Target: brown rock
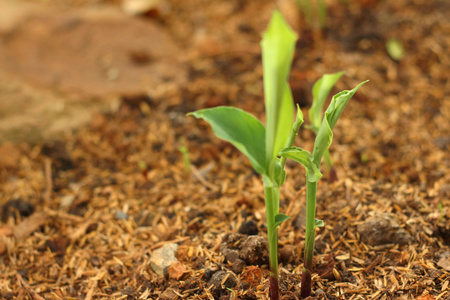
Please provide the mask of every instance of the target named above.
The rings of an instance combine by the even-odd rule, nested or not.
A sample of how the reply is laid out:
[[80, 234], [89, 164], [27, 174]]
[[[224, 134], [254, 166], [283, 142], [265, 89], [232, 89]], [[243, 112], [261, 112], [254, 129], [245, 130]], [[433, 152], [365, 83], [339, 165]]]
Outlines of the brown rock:
[[250, 236], [243, 242], [240, 254], [240, 258], [250, 265], [257, 265], [264, 264], [268, 262], [268, 244], [265, 238], [261, 236]]
[[6, 141], [23, 141], [34, 143], [51, 138], [56, 138], [87, 123], [96, 112], [114, 110], [121, 95], [149, 94], [156, 95], [164, 84], [183, 83], [185, 79], [185, 66], [179, 63], [180, 51], [164, 27], [155, 22], [145, 21], [140, 18], [131, 18], [118, 11], [105, 6], [97, 7], [93, 10], [87, 9], [61, 10], [52, 5], [40, 5], [26, 1], [0, 1], [0, 110], [2, 114], [0, 121], [0, 143]]
[[[83, 95], [100, 96], [141, 92], [169, 80], [181, 80], [185, 75], [181, 65], [176, 62], [178, 50], [171, 38], [158, 24], [134, 18], [128, 18], [122, 14], [112, 10], [102, 9], [95, 11], [47, 11], [25, 17], [17, 26], [2, 34], [9, 37], [0, 49], [0, 63], [4, 72], [17, 76], [30, 83], [58, 89], [62, 91]], [[148, 63], [136, 65], [133, 59], [134, 52], [145, 53], [149, 58]], [[3, 15], [0, 11], [0, 20]], [[0, 34], [0, 39], [5, 37]]]
[[392, 244], [408, 244], [414, 240], [412, 236], [404, 229], [400, 227], [400, 223], [395, 216], [389, 213], [376, 213], [367, 219], [363, 224], [359, 225], [357, 229], [360, 235], [363, 242], [373, 246], [377, 245]]

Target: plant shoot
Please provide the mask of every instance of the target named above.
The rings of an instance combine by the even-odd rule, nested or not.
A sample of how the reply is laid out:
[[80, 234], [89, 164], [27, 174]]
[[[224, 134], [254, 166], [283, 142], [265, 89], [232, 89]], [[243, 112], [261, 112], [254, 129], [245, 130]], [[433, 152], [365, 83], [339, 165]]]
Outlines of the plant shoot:
[[317, 136], [312, 155], [305, 150], [292, 146], [298, 131], [303, 122], [303, 115], [298, 105], [296, 115], [294, 120], [294, 107], [291, 90], [287, 82], [294, 53], [297, 36], [285, 21], [280, 12], [275, 11], [261, 42], [262, 53], [263, 75], [266, 121], [266, 126], [252, 115], [238, 108], [222, 106], [200, 110], [187, 114], [208, 122], [216, 136], [231, 143], [248, 158], [254, 170], [261, 175], [264, 186], [265, 205], [269, 251], [270, 277], [270, 299], [279, 300], [279, 280], [277, 247], [278, 243], [278, 229], [281, 223], [291, 218], [279, 212], [280, 188], [285, 179], [286, 173], [284, 169], [287, 157], [302, 164], [306, 170], [308, 193], [307, 247], [305, 269], [310, 275], [312, 268], [312, 251], [314, 244], [314, 229], [324, 223], [315, 219], [315, 198], [316, 184], [322, 175], [319, 170], [320, 162], [324, 153], [328, 148], [331, 142], [332, 135], [331, 131], [345, 106], [359, 86], [351, 91], [345, 91], [334, 96], [322, 122], [314, 125], [317, 129]]

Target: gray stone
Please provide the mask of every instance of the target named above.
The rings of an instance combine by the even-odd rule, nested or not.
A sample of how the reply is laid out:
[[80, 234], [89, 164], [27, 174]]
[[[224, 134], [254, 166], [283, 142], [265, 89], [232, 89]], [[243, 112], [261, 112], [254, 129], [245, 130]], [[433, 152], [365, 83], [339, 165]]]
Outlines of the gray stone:
[[413, 242], [414, 238], [404, 229], [400, 227], [400, 223], [396, 217], [392, 214], [388, 213], [376, 213], [368, 218], [364, 223], [359, 225], [357, 229], [360, 235], [363, 242], [372, 246], [390, 244], [399, 244], [401, 245], [406, 244]]
[[150, 264], [151, 267], [155, 273], [161, 276], [168, 276], [168, 269], [172, 263], [178, 261], [175, 256], [178, 246], [178, 245], [174, 243], [170, 243], [165, 245], [162, 247], [155, 250], [151, 253]]
[[129, 217], [128, 216], [125, 212], [121, 211], [117, 211], [115, 218], [118, 220], [125, 220]]

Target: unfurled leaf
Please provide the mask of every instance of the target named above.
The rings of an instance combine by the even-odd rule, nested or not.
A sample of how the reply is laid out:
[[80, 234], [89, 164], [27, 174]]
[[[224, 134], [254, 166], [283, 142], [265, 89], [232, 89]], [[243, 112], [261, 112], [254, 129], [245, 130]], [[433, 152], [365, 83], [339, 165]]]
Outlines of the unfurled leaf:
[[324, 226], [324, 224], [323, 220], [317, 219], [316, 217], [315, 222], [315, 228], [322, 227]]
[[275, 214], [275, 220], [274, 225], [272, 229], [273, 230], [274, 230], [284, 222], [287, 220], [291, 219], [292, 218], [284, 214], [280, 213], [279, 212], [276, 216]]
[[312, 92], [313, 96], [313, 102], [311, 107], [308, 112], [312, 126], [312, 127], [316, 134], [317, 134], [321, 124], [323, 113], [323, 107], [328, 96], [331, 90], [337, 81], [345, 72], [339, 72], [332, 74], [325, 74], [314, 84]]
[[279, 154], [280, 156], [288, 158], [293, 160], [301, 164], [305, 169], [307, 173], [307, 177], [308, 181], [313, 182], [317, 182], [322, 176], [319, 169], [313, 161], [313, 156], [307, 151], [303, 149], [296, 147], [289, 147], [291, 148], [286, 148], [282, 150]]
[[[287, 82], [297, 36], [285, 21], [280, 12], [275, 11], [267, 29], [263, 34], [263, 38], [261, 44], [262, 51], [264, 91], [265, 98], [266, 120], [266, 137], [265, 141], [266, 155], [266, 161], [270, 162], [285, 145], [291, 126], [293, 116], [292, 97]], [[283, 122], [287, 118], [290, 122]], [[288, 135], [281, 132], [288, 132]]]
[[203, 119], [210, 124], [215, 134], [220, 138], [233, 144], [239, 150], [250, 159], [252, 165], [256, 172], [263, 174], [267, 174], [267, 164], [265, 158], [265, 129], [262, 123], [252, 115], [238, 108], [222, 106], [218, 107], [200, 110], [187, 114], [195, 117]]

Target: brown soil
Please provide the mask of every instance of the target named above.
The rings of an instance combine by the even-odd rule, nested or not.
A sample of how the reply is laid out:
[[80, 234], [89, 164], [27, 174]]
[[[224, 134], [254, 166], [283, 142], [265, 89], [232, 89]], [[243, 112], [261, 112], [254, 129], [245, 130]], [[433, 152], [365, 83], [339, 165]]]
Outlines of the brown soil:
[[[221, 105], [238, 106], [262, 118], [264, 111], [259, 42], [274, 5], [271, 1], [188, 1], [162, 0], [167, 5], [135, 20], [156, 24], [173, 37], [181, 71], [164, 81], [167, 85], [153, 94], [136, 88], [137, 94], [112, 89], [120, 99], [120, 106], [112, 113], [98, 114], [75, 133], [56, 140], [44, 140], [37, 145], [21, 144], [0, 145], [0, 194], [1, 214], [0, 241], [0, 299], [268, 299], [268, 282], [265, 216], [262, 183], [245, 158], [229, 144], [218, 140], [205, 123], [184, 115], [196, 109]], [[291, 84], [295, 98], [307, 115], [312, 84], [323, 74], [344, 70], [346, 74], [338, 83], [335, 91], [352, 88], [362, 80], [371, 79], [352, 99], [335, 129], [331, 154], [336, 163], [337, 180], [333, 182], [325, 178], [319, 182], [317, 215], [326, 223], [317, 233], [313, 287], [315, 299], [450, 299], [450, 92], [448, 81], [450, 66], [450, 4], [446, 1], [355, 1], [345, 3], [333, 0], [329, 7], [328, 26], [321, 37], [309, 30], [286, 0], [279, 3], [301, 29], [291, 76]], [[281, 289], [282, 299], [299, 299], [300, 275], [303, 267], [305, 186], [304, 172], [298, 165], [287, 163], [287, 180], [281, 190], [281, 211], [293, 218], [281, 226], [279, 236]], [[162, 246], [175, 244], [177, 260], [159, 276], [154, 270], [154, 255]], [[55, 5], [69, 11], [100, 4], [118, 7], [117, 1], [90, 1], [51, 0], [41, 7]], [[11, 57], [8, 69], [26, 83], [52, 89], [52, 81], [33, 82], [35, 74], [21, 75], [27, 71], [25, 63], [15, 68]], [[400, 62], [393, 61], [386, 52], [385, 43], [390, 38], [399, 38], [407, 54]], [[296, 145], [311, 149], [314, 136], [302, 127]], [[55, 92], [73, 94], [71, 81], [64, 85], [54, 85]], [[179, 146], [189, 149], [190, 171], [186, 170]], [[15, 37], [32, 38], [32, 32], [19, 31]], [[134, 53], [138, 63], [147, 57]], [[58, 47], [48, 48], [58, 54]]]

